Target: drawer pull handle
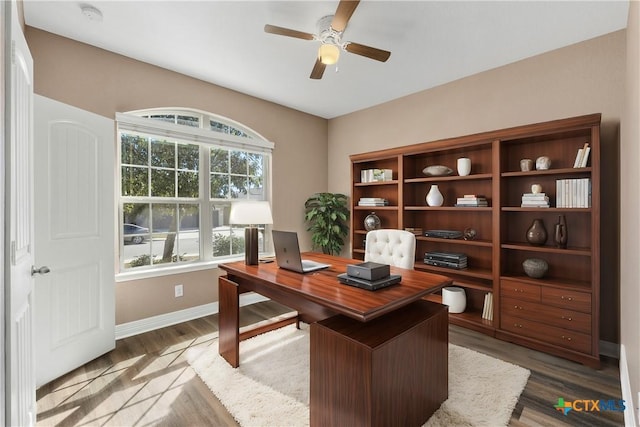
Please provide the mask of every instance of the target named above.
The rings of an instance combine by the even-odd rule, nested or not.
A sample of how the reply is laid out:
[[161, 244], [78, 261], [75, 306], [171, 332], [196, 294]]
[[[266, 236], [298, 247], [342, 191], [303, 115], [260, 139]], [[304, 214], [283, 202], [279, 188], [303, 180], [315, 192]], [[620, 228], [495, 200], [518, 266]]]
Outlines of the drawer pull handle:
[[514, 325], [515, 327], [522, 328], [522, 325], [520, 324], [514, 323]]
[[562, 315], [562, 319], [570, 321], [572, 321], [572, 318], [571, 317], [563, 316]]
[[573, 299], [574, 298], [570, 297], [561, 296], [561, 299], [565, 300], [565, 299], [569, 301], [572, 301]]
[[514, 291], [517, 292], [523, 293], [524, 291], [522, 289], [514, 288]]
[[524, 309], [520, 306], [516, 305], [515, 305], [514, 308], [520, 310]]
[[572, 338], [570, 337], [562, 336], [562, 339], [564, 339], [568, 341], [572, 341]]

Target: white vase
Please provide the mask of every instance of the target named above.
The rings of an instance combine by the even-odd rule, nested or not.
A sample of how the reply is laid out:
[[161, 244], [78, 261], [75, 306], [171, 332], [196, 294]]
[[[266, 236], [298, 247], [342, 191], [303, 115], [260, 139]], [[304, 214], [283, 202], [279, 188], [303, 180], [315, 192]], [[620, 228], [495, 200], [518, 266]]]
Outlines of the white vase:
[[442, 206], [444, 200], [443, 196], [440, 192], [438, 186], [439, 185], [431, 185], [431, 189], [430, 190], [426, 196], [426, 201], [429, 206]]
[[466, 294], [464, 289], [459, 287], [444, 287], [442, 290], [442, 304], [447, 305], [449, 313], [461, 313], [465, 311], [466, 305]]
[[468, 158], [460, 158], [458, 159], [457, 160], [457, 169], [459, 176], [466, 176], [470, 174], [471, 168], [471, 160]]

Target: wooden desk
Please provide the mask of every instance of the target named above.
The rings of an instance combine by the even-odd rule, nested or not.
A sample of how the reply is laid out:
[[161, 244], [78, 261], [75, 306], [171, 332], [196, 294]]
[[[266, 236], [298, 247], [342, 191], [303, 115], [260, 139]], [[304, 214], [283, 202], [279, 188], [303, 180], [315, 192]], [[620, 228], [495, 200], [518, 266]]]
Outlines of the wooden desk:
[[[330, 268], [306, 274], [302, 274], [279, 268], [276, 263], [253, 265], [247, 265], [243, 262], [223, 264], [219, 267], [227, 272], [227, 277], [219, 277], [219, 353], [233, 367], [239, 366], [239, 341], [265, 331], [264, 326], [257, 332], [248, 331], [242, 334], [239, 330], [239, 298], [242, 293], [253, 291], [298, 311], [300, 320], [312, 323], [338, 315], [355, 320], [365, 329], [370, 321], [372, 326], [377, 323], [372, 321], [390, 315], [402, 317], [402, 311], [413, 303], [451, 283], [451, 278], [419, 271], [391, 267], [391, 274], [402, 274], [402, 280], [400, 284], [375, 291], [370, 291], [346, 285], [340, 284], [336, 276], [346, 272], [347, 266], [361, 261], [314, 253], [304, 253], [303, 258], [330, 264]], [[445, 375], [444, 385], [440, 380], [436, 386], [440, 390], [445, 389], [444, 401], [447, 387]], [[429, 409], [425, 409], [424, 416], [429, 412], [425, 422], [433, 411], [430, 404]], [[446, 323], [439, 322], [440, 330], [444, 324], [446, 348]], [[431, 342], [431, 336], [421, 337], [426, 343]], [[436, 364], [441, 368], [448, 365], [440, 360]], [[441, 348], [443, 335], [439, 333], [438, 344]], [[276, 326], [282, 326], [287, 321], [280, 321]], [[312, 341], [315, 328], [311, 327]], [[442, 350], [436, 353], [441, 358]], [[384, 383], [376, 385], [380, 387], [385, 387]]]

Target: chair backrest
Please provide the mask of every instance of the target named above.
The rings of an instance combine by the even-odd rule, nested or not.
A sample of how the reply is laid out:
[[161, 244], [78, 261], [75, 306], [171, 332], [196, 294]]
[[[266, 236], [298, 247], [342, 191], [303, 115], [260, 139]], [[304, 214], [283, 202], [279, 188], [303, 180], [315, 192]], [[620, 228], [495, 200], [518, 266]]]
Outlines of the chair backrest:
[[366, 236], [365, 253], [364, 261], [368, 261], [380, 263], [408, 269], [413, 269], [415, 261], [415, 256], [416, 240], [415, 235], [407, 231], [392, 229], [381, 229], [369, 231]]

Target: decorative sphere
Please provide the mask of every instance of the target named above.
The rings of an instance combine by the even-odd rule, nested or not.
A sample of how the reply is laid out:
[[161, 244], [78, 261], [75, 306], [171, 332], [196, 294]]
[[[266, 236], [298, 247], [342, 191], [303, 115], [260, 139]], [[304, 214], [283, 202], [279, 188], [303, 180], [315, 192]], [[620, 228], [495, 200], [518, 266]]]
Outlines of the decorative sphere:
[[548, 264], [545, 260], [537, 258], [531, 258], [525, 260], [522, 265], [525, 272], [529, 277], [536, 278], [540, 278], [544, 277], [548, 270]]
[[539, 170], [547, 170], [549, 169], [551, 165], [551, 161], [549, 157], [547, 156], [541, 156], [536, 159], [536, 169]]
[[464, 240], [474, 240], [477, 234], [476, 230], [472, 228], [466, 228], [463, 232], [463, 236]]
[[379, 217], [373, 212], [372, 213], [366, 216], [364, 220], [364, 226], [366, 231], [370, 231], [375, 230], [381, 228], [381, 221]]

